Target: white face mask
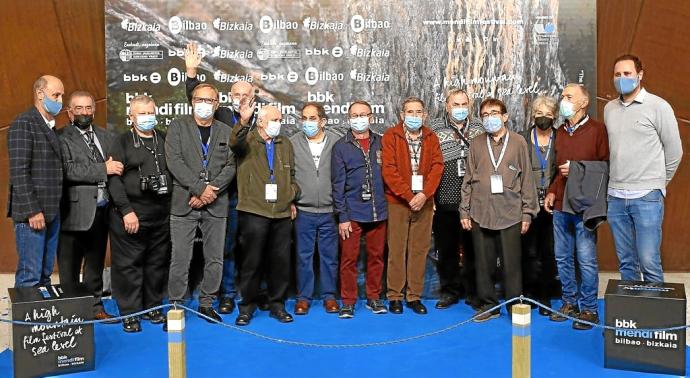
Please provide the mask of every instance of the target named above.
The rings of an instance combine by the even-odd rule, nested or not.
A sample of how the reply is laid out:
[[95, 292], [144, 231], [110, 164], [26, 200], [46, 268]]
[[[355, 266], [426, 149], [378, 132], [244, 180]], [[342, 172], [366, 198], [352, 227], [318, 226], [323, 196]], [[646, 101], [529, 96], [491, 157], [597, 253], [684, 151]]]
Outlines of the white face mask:
[[194, 114], [198, 117], [202, 119], [208, 119], [212, 117], [214, 112], [213, 108], [213, 104], [209, 104], [205, 103], [201, 102], [203, 103], [198, 103], [194, 104]]
[[232, 104], [232, 108], [234, 112], [239, 113], [240, 111], [241, 100], [239, 99], [234, 99], [233, 97]]
[[281, 127], [281, 123], [278, 121], [268, 121], [268, 122], [264, 130], [265, 130], [266, 134], [271, 138], [274, 138], [279, 135]]

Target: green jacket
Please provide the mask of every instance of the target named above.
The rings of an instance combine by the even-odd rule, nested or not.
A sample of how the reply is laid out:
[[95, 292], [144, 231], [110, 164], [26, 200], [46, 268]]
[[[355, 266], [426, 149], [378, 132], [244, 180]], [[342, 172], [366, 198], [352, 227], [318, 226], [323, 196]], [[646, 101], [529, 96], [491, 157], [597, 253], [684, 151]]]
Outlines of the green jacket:
[[295, 166], [293, 148], [288, 138], [279, 135], [272, 140], [275, 144], [274, 163], [274, 175], [277, 186], [277, 201], [272, 203], [265, 200], [265, 185], [271, 182], [266, 151], [266, 143], [260, 135], [256, 127], [244, 127], [238, 124], [233, 128], [230, 140], [230, 146], [236, 157], [237, 161], [238, 210], [270, 218], [285, 218], [291, 216], [290, 205], [299, 195], [300, 189], [295, 180]]

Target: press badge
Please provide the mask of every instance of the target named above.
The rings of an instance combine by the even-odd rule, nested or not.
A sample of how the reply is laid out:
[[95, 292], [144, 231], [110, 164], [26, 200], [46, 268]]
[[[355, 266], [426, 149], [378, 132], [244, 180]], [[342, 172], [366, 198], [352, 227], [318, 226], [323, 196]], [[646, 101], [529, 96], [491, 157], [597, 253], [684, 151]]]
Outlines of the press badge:
[[276, 202], [277, 200], [277, 184], [269, 183], [265, 185], [265, 200], [268, 202]]
[[412, 191], [415, 192], [419, 192], [423, 191], [423, 175], [412, 175]]
[[494, 194], [498, 194], [503, 193], [503, 187], [502, 176], [497, 174], [493, 174], [495, 175], [491, 175], [490, 179], [491, 187], [491, 193]]

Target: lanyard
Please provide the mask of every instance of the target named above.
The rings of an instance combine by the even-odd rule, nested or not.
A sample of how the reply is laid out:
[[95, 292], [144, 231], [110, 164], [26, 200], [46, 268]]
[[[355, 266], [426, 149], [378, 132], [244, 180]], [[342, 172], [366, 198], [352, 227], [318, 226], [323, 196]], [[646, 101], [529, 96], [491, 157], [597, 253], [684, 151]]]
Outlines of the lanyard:
[[448, 127], [452, 129], [458, 138], [463, 142], [465, 146], [469, 147], [470, 142], [465, 134], [468, 132], [469, 127], [467, 121], [465, 124], [462, 130], [462, 132], [449, 121], [448, 122]]
[[553, 137], [553, 130], [551, 133], [547, 150], [545, 155], [542, 157], [541, 150], [538, 144], [538, 140], [537, 136], [536, 129], [533, 129], [533, 135], [534, 145], [535, 151], [540, 163], [541, 171], [541, 188], [545, 188], [545, 170], [548, 158], [551, 150]]
[[233, 127], [238, 123], [238, 119], [234, 110], [232, 110], [233, 122]]
[[271, 183], [275, 183], [274, 168], [274, 162], [275, 144], [274, 146], [275, 141], [270, 141], [272, 142], [267, 142], [265, 143], [266, 153], [268, 164], [270, 176], [270, 179]]
[[494, 155], [490, 140], [491, 136], [487, 133], [487, 145], [489, 152], [492, 164], [496, 173], [498, 168], [498, 167], [502, 161], [508, 144], [510, 133], [509, 131], [506, 131], [505, 140], [499, 156], [498, 161], [496, 161]]
[[[366, 179], [368, 182], [371, 189], [371, 184], [373, 180], [373, 178], [371, 166], [371, 159], [369, 155], [365, 152], [363, 147], [361, 145], [357, 139], [356, 138], [354, 143], [356, 146], [362, 153], [364, 157], [365, 162], [366, 174]], [[368, 152], [371, 153], [372, 149], [372, 140], [370, 137], [369, 142], [369, 147]]]
[[210, 143], [212, 135], [212, 128], [209, 133], [209, 137], [207, 141], [207, 143], [203, 143], [200, 130], [199, 132], [198, 130], [200, 141], [200, 143], [202, 151], [202, 164], [204, 169], [207, 169], [208, 163], [208, 155]]
[[409, 146], [409, 150], [411, 150], [412, 159], [414, 160], [413, 174], [417, 174], [419, 166], [419, 159], [420, 151], [422, 147], [422, 137], [420, 132], [420, 134], [415, 147], [415, 144], [410, 137], [409, 134], [406, 137]]

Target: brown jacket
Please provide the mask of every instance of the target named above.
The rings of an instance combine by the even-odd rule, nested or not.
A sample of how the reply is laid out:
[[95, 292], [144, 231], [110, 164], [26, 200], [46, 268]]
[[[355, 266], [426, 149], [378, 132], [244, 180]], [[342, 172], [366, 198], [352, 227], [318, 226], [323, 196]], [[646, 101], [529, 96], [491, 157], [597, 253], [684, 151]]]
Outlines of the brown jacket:
[[[414, 196], [411, 186], [412, 182], [412, 175], [411, 158], [403, 124], [401, 122], [385, 131], [382, 140], [382, 173], [385, 185], [385, 191], [388, 201], [407, 205]], [[439, 185], [444, 168], [442, 155], [438, 138], [432, 130], [423, 125], [421, 137], [422, 143], [419, 165], [419, 174], [423, 175], [423, 192], [428, 200], [432, 199]]]

